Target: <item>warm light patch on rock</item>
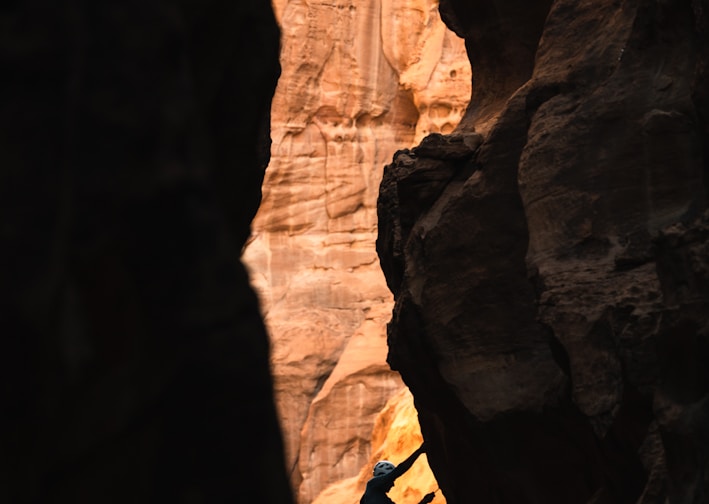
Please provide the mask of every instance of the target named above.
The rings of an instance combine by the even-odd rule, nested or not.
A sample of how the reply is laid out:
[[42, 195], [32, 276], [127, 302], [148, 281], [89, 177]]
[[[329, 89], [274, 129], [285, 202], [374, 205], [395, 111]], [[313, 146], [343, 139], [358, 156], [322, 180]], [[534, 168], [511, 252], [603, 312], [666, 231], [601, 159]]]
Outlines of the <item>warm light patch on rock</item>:
[[[355, 504], [359, 502], [367, 481], [371, 476], [372, 467], [379, 460], [385, 459], [397, 463], [401, 462], [420, 446], [422, 439], [412, 395], [407, 388], [403, 388], [389, 400], [376, 419], [372, 434], [372, 454], [367, 463], [356, 476], [329, 486], [314, 500], [312, 504]], [[425, 453], [414, 464], [396, 483], [389, 495], [395, 502], [408, 503], [417, 503], [426, 493], [437, 490], [438, 485], [427, 463]], [[437, 491], [432, 504], [442, 504], [447, 502], [441, 492]]]
[[272, 106], [271, 161], [266, 172], [261, 206], [252, 226], [252, 235], [243, 256], [257, 290], [272, 339], [272, 362], [278, 407], [285, 438], [287, 462], [300, 504], [310, 503], [325, 486], [356, 475], [369, 459], [372, 423], [388, 399], [403, 386], [398, 374], [390, 370], [386, 362], [386, 323], [390, 318], [393, 301], [385, 282], [375, 250], [377, 197], [383, 168], [396, 150], [414, 145], [429, 132], [449, 132], [459, 123], [470, 97], [472, 77], [463, 42], [443, 25], [435, 0], [274, 0], [274, 8], [282, 29], [281, 76]]

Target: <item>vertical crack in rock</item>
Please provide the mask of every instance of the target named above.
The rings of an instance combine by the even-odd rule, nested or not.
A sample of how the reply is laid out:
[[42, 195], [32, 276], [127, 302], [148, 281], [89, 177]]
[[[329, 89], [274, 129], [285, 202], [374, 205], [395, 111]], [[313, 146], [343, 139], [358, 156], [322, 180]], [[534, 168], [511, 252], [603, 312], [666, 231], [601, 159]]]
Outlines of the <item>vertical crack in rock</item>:
[[[440, 7], [444, 21], [465, 39], [475, 78], [471, 105], [453, 135], [427, 137], [418, 148], [399, 151], [385, 169], [378, 202], [379, 229], [377, 252], [396, 304], [388, 327], [389, 361], [414, 394], [424, 436], [430, 442], [429, 459], [448, 501], [596, 503], [705, 502], [707, 484], [709, 382], [705, 371], [709, 298], [706, 288], [707, 126], [707, 14], [705, 4], [611, 0], [508, 2], [444, 0]], [[474, 139], [474, 148], [460, 155], [461, 139]]]

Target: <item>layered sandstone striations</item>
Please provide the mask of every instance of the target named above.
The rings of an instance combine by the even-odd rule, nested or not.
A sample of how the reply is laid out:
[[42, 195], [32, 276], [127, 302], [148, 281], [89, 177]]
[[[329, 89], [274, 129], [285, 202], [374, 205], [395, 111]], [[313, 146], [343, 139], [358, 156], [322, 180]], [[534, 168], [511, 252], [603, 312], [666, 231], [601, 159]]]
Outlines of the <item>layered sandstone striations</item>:
[[466, 39], [475, 78], [472, 105], [453, 136], [431, 135], [416, 148], [400, 151], [386, 168], [380, 191], [378, 253], [396, 304], [388, 332], [390, 365], [400, 372], [416, 399], [423, 435], [430, 444], [429, 461], [449, 502], [678, 503], [706, 503], [709, 484], [709, 317], [707, 208], [709, 91], [708, 87], [707, 2], [658, 2], [646, 0], [445, 1], [440, 7], [445, 21]]
[[0, 255], [1, 410], [0, 501], [4, 503], [217, 503], [242, 501], [244, 493], [258, 492], [257, 503], [292, 503], [272, 393], [268, 340], [255, 295], [239, 256], [258, 205], [261, 181], [268, 158], [267, 115], [278, 76], [278, 29], [269, 0], [186, 2], [156, 0], [91, 2], [40, 1], [5, 4], [1, 11], [3, 77], [1, 81], [0, 187], [3, 210]]
[[[272, 105], [272, 155], [264, 183], [263, 198], [244, 256], [260, 296], [273, 344], [272, 359], [279, 411], [285, 437], [287, 461], [300, 503], [310, 503], [327, 485], [357, 475], [370, 459], [372, 429], [377, 416], [392, 395], [403, 387], [400, 377], [386, 363], [386, 325], [393, 302], [380, 269], [374, 246], [376, 231], [376, 199], [383, 166], [399, 147], [412, 145], [429, 132], [450, 132], [458, 124], [470, 97], [471, 75], [463, 41], [442, 24], [435, 1], [350, 0], [282, 1], [273, 2], [282, 28], [282, 74]], [[339, 494], [340, 502], [356, 501], [359, 496]]]

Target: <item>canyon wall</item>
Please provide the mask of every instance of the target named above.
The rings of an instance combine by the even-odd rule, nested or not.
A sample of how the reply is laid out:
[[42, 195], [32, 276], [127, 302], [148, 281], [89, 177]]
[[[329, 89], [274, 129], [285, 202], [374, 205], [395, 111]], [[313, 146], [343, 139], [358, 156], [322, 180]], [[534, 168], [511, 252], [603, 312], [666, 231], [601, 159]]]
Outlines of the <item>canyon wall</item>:
[[430, 135], [414, 148], [399, 151], [385, 169], [379, 197], [378, 254], [396, 305], [388, 328], [389, 362], [413, 392], [431, 466], [449, 503], [705, 503], [709, 501], [709, 269], [709, 215], [707, 205], [709, 158], [708, 3], [640, 0], [444, 0], [440, 7], [445, 22], [467, 41], [476, 89], [468, 111], [453, 135]]
[[3, 76], [0, 80], [0, 198], [3, 207], [0, 255], [0, 406], [4, 426], [0, 435], [0, 502], [37, 504], [210, 503], [241, 502], [246, 493], [260, 503], [285, 504], [293, 501], [282, 455], [283, 449], [273, 398], [269, 362], [269, 344], [257, 301], [239, 257], [259, 202], [260, 188], [269, 153], [268, 112], [278, 76], [279, 32], [269, 0], [182, 2], [163, 0], [72, 2], [38, 1], [5, 3], [0, 11]]
[[[372, 432], [378, 416], [392, 396], [404, 388], [399, 375], [386, 364], [386, 326], [393, 304], [376, 256], [376, 200], [383, 167], [398, 148], [413, 145], [430, 132], [451, 132], [462, 116], [470, 98], [471, 74], [463, 41], [443, 25], [434, 0], [315, 0], [274, 1], [276, 14], [282, 29], [281, 75], [272, 106], [272, 151], [263, 187], [263, 199], [243, 255], [259, 295], [272, 342], [272, 360], [277, 404], [286, 444], [286, 460], [300, 503], [309, 504], [327, 487], [371, 471], [371, 455], [381, 447], [372, 444]], [[349, 491], [329, 491], [328, 503], [358, 502], [365, 482], [356, 480]], [[400, 440], [386, 455], [397, 461], [405, 457], [412, 441]], [[417, 425], [414, 408], [408, 408], [409, 422]]]

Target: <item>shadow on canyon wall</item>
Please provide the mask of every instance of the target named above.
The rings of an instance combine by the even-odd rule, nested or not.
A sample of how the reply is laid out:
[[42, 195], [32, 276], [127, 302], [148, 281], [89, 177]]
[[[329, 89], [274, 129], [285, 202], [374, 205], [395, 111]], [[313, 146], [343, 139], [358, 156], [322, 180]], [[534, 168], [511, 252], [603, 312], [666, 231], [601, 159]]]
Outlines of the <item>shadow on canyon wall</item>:
[[473, 97], [465, 117], [452, 136], [431, 135], [415, 148], [398, 152], [385, 170], [380, 192], [378, 253], [396, 304], [388, 330], [389, 364], [401, 373], [414, 396], [431, 466], [449, 503], [705, 503], [709, 501], [709, 288], [709, 215], [707, 211], [709, 88], [708, 3], [704, 1], [604, 0], [441, 0], [442, 18], [465, 40], [473, 70]]
[[201, 503], [240, 502], [248, 495], [268, 504], [292, 502], [284, 467], [280, 434], [273, 404], [267, 340], [257, 301], [238, 258], [260, 199], [260, 187], [269, 152], [268, 112], [278, 76], [279, 32], [268, 0], [183, 2], [157, 0], [84, 2], [39, 0], [9, 3], [0, 8], [2, 68], [0, 200], [2, 204], [2, 276], [0, 372], [3, 427], [0, 454], [0, 501], [8, 503]]

